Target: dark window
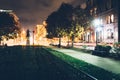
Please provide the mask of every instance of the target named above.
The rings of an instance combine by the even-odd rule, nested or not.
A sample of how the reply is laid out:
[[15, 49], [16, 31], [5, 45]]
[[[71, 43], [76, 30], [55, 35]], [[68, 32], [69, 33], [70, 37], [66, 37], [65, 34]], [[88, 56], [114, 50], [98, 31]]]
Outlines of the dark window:
[[111, 0], [107, 0], [106, 5], [106, 9], [108, 9], [106, 10], [111, 9]]
[[107, 29], [107, 39], [113, 39], [114, 38], [113, 34], [112, 29]]

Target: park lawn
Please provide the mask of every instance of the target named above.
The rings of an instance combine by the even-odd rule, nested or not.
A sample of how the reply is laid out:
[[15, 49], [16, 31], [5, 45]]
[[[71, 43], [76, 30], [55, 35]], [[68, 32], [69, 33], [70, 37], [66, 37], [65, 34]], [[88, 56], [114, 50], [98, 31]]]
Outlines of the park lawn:
[[47, 48], [47, 50], [57, 57], [58, 57], [69, 64], [76, 68], [85, 72], [95, 77], [99, 80], [120, 80], [120, 75], [112, 73], [113, 72], [109, 72], [103, 69], [98, 67], [91, 64], [89, 64], [81, 60], [79, 60], [70, 56], [65, 54], [51, 49], [52, 48]]
[[20, 46], [16, 46], [12, 47], [0, 48], [0, 80], [90, 80], [92, 79], [85, 76], [79, 71], [68, 64], [59, 58], [55, 56], [49, 52], [42, 48], [38, 46], [39, 47], [33, 46], [23, 46], [25, 47]]

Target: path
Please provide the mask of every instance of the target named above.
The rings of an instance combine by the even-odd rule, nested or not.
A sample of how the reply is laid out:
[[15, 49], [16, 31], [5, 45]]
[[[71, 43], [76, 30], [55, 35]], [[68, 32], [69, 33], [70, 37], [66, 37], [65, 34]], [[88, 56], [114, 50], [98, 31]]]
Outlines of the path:
[[81, 60], [85, 61], [86, 62], [94, 65], [104, 69], [111, 72], [118, 74], [120, 74], [120, 61], [107, 58], [103, 58], [103, 57], [96, 56], [89, 54], [78, 51], [67, 49], [60, 49], [56, 48], [53, 50], [56, 50], [62, 52], [63, 52], [63, 53], [78, 59]]

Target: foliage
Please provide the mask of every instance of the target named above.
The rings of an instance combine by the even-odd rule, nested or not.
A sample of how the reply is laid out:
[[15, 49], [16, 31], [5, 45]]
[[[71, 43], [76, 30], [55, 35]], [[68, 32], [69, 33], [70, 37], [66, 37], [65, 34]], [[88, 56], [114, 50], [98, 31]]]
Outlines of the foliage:
[[46, 36], [46, 30], [45, 26], [39, 25], [37, 25], [37, 27], [35, 31], [35, 38], [36, 42], [39, 42], [41, 38], [47, 37]]
[[80, 36], [84, 34], [84, 30], [83, 26], [82, 26], [79, 24], [77, 22], [75, 26], [72, 26], [71, 32], [72, 31], [75, 37], [82, 37]]
[[98, 45], [96, 47], [95, 45], [95, 50], [93, 50], [92, 54], [94, 55], [103, 56], [103, 57], [111, 55], [110, 54], [110, 50], [113, 48], [110, 46]]
[[47, 21], [46, 19], [47, 25], [47, 29], [48, 35], [50, 35], [54, 37], [57, 37], [59, 33], [55, 30], [57, 30], [57, 28], [64, 29], [66, 29], [71, 26], [71, 19], [73, 7], [69, 4], [64, 3], [62, 4], [61, 4], [60, 8], [55, 12], [54, 12], [48, 16]]
[[57, 35], [58, 38], [59, 36], [59, 44], [58, 46], [60, 49], [61, 45], [61, 36], [62, 38], [65, 34], [65, 29], [59, 27], [58, 26], [56, 30], [57, 32], [58, 37]]
[[120, 42], [115, 42], [111, 51], [110, 50], [111, 54], [114, 54], [112, 55], [120, 59]]
[[115, 42], [113, 46], [113, 47], [118, 48], [120, 48], [120, 42]]
[[102, 42], [101, 45], [104, 46], [108, 46], [108, 44], [104, 42]]
[[64, 28], [64, 36], [68, 36], [69, 39], [72, 39], [72, 42], [74, 42], [74, 38], [77, 37], [82, 40], [83, 40], [83, 35], [86, 29], [87, 30], [89, 29], [86, 27], [90, 27], [91, 22], [93, 18], [90, 14], [88, 10], [86, 9], [82, 9], [79, 7], [78, 6], [74, 8], [73, 7], [72, 5], [65, 3], [63, 3], [58, 10], [54, 12], [49, 15], [46, 21], [47, 23], [47, 28], [48, 36], [49, 38], [56, 37], [61, 34], [57, 29], [59, 29], [63, 31]]
[[58, 27], [57, 26], [56, 30], [58, 37], [60, 37], [64, 36], [66, 31], [65, 30], [65, 29]]
[[110, 50], [111, 48], [111, 46], [105, 45], [97, 45], [96, 47], [95, 45], [95, 50], [99, 50], [103, 51], [106, 50]]
[[87, 29], [87, 27], [89, 27], [93, 18], [90, 14], [89, 10], [85, 9], [81, 9], [79, 6], [74, 9], [74, 13], [76, 16], [76, 21], [79, 25], [85, 27], [83, 28]]
[[8, 36], [6, 37], [11, 38], [11, 34], [12, 36], [16, 36], [16, 33], [20, 33], [20, 26], [19, 23], [20, 25], [18, 17], [16, 16], [17, 15], [12, 12], [8, 13], [9, 12], [1, 12], [0, 15], [0, 36]]
[[66, 33], [69, 39], [72, 39], [72, 42], [74, 42], [74, 38], [77, 37], [82, 40], [83, 40], [83, 36], [82, 36], [87, 28], [89, 26], [90, 26], [92, 18], [92, 17], [86, 9], [82, 9], [78, 7], [76, 7], [75, 9], [74, 7], [74, 12], [72, 13], [72, 17], [73, 19], [72, 20], [71, 27], [67, 28]]
[[82, 49], [85, 49], [89, 46], [86, 45], [81, 46], [84, 48]]

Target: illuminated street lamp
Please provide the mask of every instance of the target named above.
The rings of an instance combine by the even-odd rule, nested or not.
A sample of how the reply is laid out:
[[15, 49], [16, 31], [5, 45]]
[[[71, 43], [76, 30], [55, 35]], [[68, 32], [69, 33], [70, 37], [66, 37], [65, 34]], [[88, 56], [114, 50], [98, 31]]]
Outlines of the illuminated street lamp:
[[95, 28], [96, 34], [96, 46], [98, 43], [98, 32], [101, 30], [100, 25], [101, 24], [100, 19], [95, 19], [93, 22]]

